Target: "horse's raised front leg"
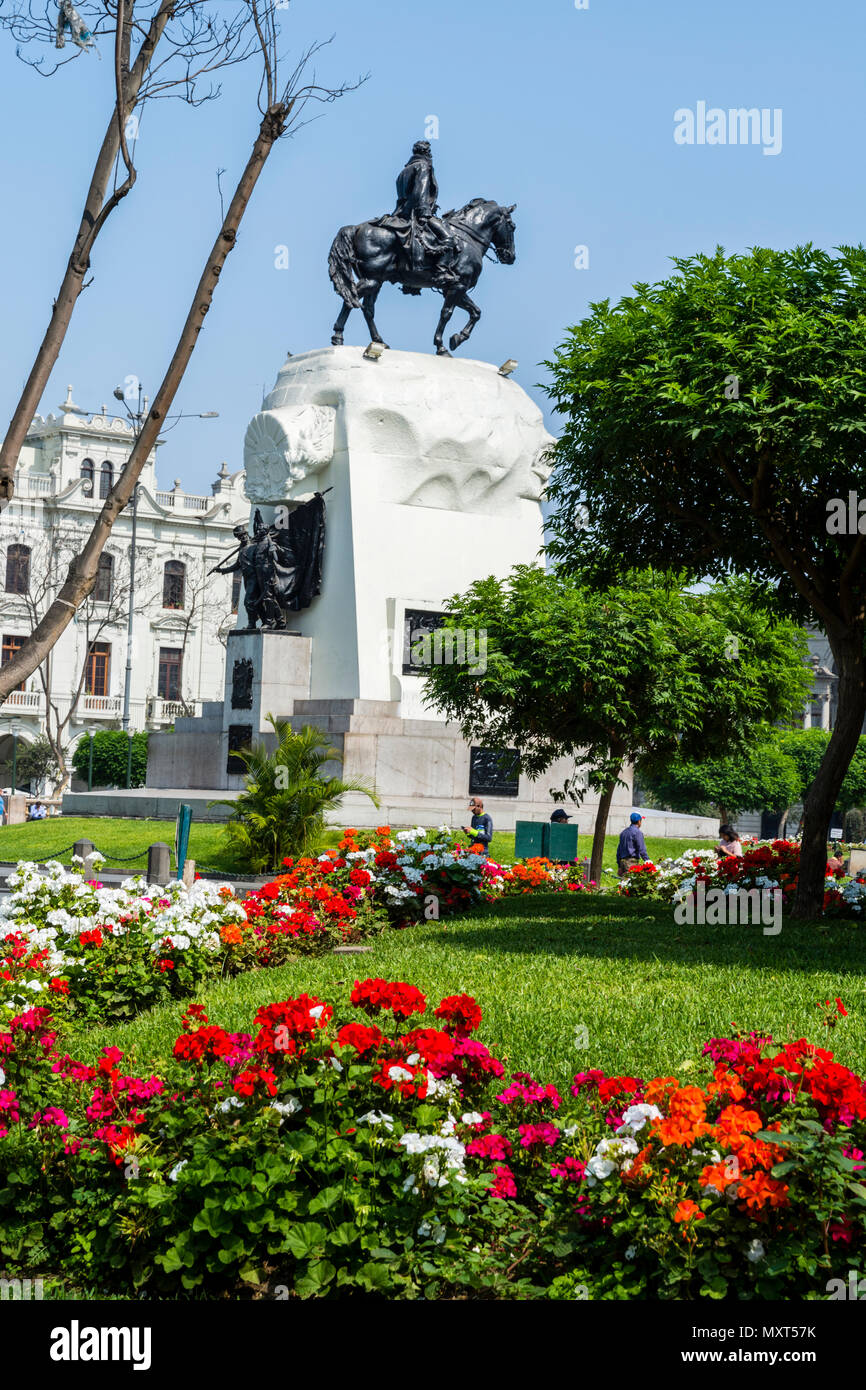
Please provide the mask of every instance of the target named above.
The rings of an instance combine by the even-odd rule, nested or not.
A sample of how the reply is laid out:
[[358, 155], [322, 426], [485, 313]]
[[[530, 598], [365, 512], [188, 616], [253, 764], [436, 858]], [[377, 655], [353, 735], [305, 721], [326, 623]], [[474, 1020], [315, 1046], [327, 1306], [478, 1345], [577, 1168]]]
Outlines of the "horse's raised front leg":
[[433, 340], [437, 351], [437, 355], [452, 355], [443, 347], [443, 334], [446, 326], [452, 317], [457, 300], [446, 294], [443, 301], [443, 305]]
[[469, 316], [467, 324], [460, 333], [454, 335], [450, 338], [449, 345], [452, 352], [468, 339], [481, 316], [481, 310], [464, 291], [459, 297], [456, 303], [465, 310]]
[[344, 340], [343, 337], [343, 331], [350, 315], [352, 306], [345, 301], [334, 324], [334, 328], [331, 340], [332, 345], [342, 345]]
[[380, 344], [384, 347], [389, 347], [381, 337], [376, 326], [374, 314], [377, 298], [380, 291], [382, 282], [378, 281], [365, 281], [358, 287], [362, 300], [362, 310], [369, 329], [372, 342]]

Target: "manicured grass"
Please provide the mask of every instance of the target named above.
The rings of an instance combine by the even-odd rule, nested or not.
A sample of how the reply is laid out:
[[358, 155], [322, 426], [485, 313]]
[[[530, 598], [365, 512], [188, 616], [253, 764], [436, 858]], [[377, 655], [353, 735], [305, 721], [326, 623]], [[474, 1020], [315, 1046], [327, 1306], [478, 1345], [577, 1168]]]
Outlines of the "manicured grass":
[[[803, 1036], [832, 1047], [841, 1062], [866, 1073], [866, 930], [854, 924], [785, 924], [779, 936], [764, 937], [759, 926], [677, 926], [668, 907], [610, 897], [581, 898], [563, 894], [540, 894], [507, 900], [466, 918], [384, 933], [366, 954], [305, 959], [276, 970], [254, 972], [201, 991], [199, 998], [215, 1023], [248, 1031], [256, 1006], [306, 991], [334, 1000], [345, 999], [355, 979], [372, 975], [409, 981], [423, 988], [433, 1007], [443, 995], [464, 990], [476, 996], [485, 1014], [480, 1036], [510, 1067], [566, 1086], [575, 1072], [597, 1066], [611, 1073], [688, 1076], [706, 1039], [729, 1031], [732, 1023], [744, 1030], [769, 1030], [780, 1040]], [[89, 1029], [73, 1041], [79, 1054], [91, 1058], [109, 1041], [134, 1052], [144, 1068], [166, 1056], [179, 1029], [182, 1004], [159, 1008], [124, 1027]], [[850, 1014], [830, 1036], [821, 1024], [817, 1003], [841, 995]], [[586, 1029], [587, 1047], [578, 1047], [580, 1028]]]
[[[63, 863], [70, 863], [72, 843], [86, 837], [108, 858], [107, 868], [132, 873], [146, 867], [148, 846], [161, 840], [174, 849], [175, 822], [143, 819], [59, 816], [40, 822], [0, 827], [0, 860], [14, 862], [20, 859], [44, 860], [57, 857]], [[227, 872], [234, 867], [222, 848], [224, 829], [219, 823], [194, 823], [191, 830], [188, 855], [202, 865], [212, 865]], [[127, 860], [133, 855], [137, 856], [132, 862], [114, 863], [111, 858]]]
[[[42, 822], [0, 827], [0, 860], [8, 862], [25, 859], [59, 858], [62, 863], [70, 863], [72, 842], [80, 838], [89, 838], [109, 859], [107, 868], [133, 873], [146, 867], [147, 849], [154, 842], [163, 841], [174, 847], [175, 823], [170, 821], [124, 818], [60, 816]], [[217, 823], [198, 823], [193, 819], [188, 854], [200, 868], [229, 873], [243, 872], [245, 866], [234, 861], [226, 849], [224, 827]], [[648, 837], [647, 845], [651, 858], [677, 857], [686, 847], [706, 845], [711, 842]], [[501, 831], [494, 833], [490, 856], [503, 864], [514, 861], [514, 833]], [[604, 867], [615, 871], [616, 835], [606, 836]], [[336, 846], [343, 832], [334, 826], [323, 833], [321, 847]], [[579, 841], [579, 857], [589, 856], [591, 837], [582, 836]], [[129, 861], [130, 856], [136, 856], [131, 862], [115, 863], [112, 859]], [[607, 884], [613, 882], [611, 875], [606, 875]]]

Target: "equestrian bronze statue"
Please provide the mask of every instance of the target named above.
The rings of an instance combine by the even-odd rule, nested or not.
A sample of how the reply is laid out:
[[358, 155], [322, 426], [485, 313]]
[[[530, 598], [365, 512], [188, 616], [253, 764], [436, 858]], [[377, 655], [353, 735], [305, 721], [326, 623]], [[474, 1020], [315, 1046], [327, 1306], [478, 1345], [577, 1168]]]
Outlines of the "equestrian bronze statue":
[[448, 340], [451, 352], [468, 339], [482, 312], [469, 296], [481, 274], [485, 255], [491, 247], [500, 263], [510, 265], [515, 261], [513, 212], [515, 204], [506, 207], [478, 197], [461, 208], [438, 216], [438, 190], [429, 142], [420, 140], [413, 147], [412, 156], [397, 178], [397, 202], [394, 213], [353, 226], [344, 226], [337, 234], [329, 253], [329, 275], [343, 306], [334, 325], [332, 344], [342, 345], [344, 329], [352, 309], [361, 307], [373, 342], [387, 347], [378, 331], [374, 318], [376, 300], [384, 282], [399, 283], [404, 294], [419, 294], [423, 288], [441, 292], [444, 302], [433, 340], [439, 355], [451, 355], [443, 345], [443, 333], [456, 308], [463, 308], [469, 316], [466, 326]]

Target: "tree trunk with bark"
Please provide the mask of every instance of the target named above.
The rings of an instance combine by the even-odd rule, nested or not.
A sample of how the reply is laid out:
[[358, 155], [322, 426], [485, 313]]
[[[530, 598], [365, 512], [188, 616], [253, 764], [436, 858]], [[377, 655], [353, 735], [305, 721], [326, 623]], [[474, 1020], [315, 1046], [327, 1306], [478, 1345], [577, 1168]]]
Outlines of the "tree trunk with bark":
[[864, 656], [864, 635], [862, 625], [858, 624], [841, 639], [828, 632], [838, 675], [838, 702], [836, 722], [825, 754], [805, 799], [798, 885], [793, 915], [798, 918], [816, 918], [822, 913], [828, 835], [831, 818], [844, 779], [860, 739], [866, 714], [866, 660]]
[[589, 878], [600, 886], [602, 881], [603, 862], [607, 824], [611, 806], [618, 779], [614, 779], [601, 793], [595, 820], [590, 862]]
[[161, 430], [191, 358], [225, 262], [236, 243], [239, 226], [266, 161], [286, 126], [293, 102], [277, 102], [264, 113], [258, 135], [200, 279], [171, 362], [120, 477], [106, 501], [81, 552], [72, 560], [65, 583], [29, 638], [7, 664], [0, 667], [0, 704], [12, 689], [33, 672], [45, 658], [95, 584], [99, 559], [115, 520], [131, 498], [136, 483]]

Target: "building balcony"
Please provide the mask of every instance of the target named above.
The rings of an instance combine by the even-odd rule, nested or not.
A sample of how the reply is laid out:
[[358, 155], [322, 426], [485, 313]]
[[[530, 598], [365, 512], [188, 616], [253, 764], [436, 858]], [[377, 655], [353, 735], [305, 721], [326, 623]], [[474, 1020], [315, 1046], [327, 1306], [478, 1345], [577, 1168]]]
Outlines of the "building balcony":
[[121, 714], [122, 701], [120, 696], [83, 694], [80, 698], [78, 705], [78, 715], [87, 718], [101, 718], [109, 720], [117, 719]]
[[202, 706], [200, 701], [193, 701], [167, 700], [157, 697], [149, 697], [147, 704], [147, 720], [149, 725], [156, 727], [161, 727], [173, 724], [176, 719], [182, 717], [201, 717]]
[[6, 698], [0, 706], [4, 715], [13, 715], [17, 714], [38, 716], [44, 713], [45, 704], [44, 691], [13, 690]]
[[157, 491], [156, 500], [159, 506], [173, 508], [178, 511], [206, 512], [214, 505], [214, 497], [186, 494], [176, 491], [169, 492]]

